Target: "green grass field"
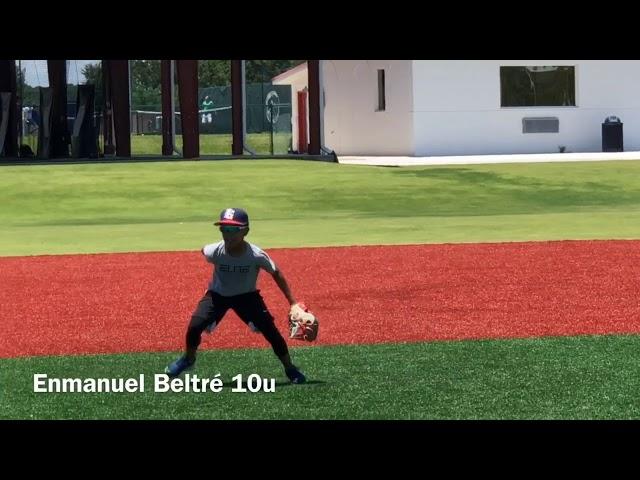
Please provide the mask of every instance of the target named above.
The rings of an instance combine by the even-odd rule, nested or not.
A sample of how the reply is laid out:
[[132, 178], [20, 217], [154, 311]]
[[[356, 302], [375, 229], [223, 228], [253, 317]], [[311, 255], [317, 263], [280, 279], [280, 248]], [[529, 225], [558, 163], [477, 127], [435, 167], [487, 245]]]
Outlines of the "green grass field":
[[[209, 155], [232, 155], [232, 134], [202, 134], [199, 136], [200, 142], [200, 154], [204, 156]], [[142, 156], [147, 155], [160, 156], [162, 151], [162, 135], [131, 135], [131, 151], [133, 156]], [[257, 154], [271, 154], [271, 133], [248, 133], [245, 140], [246, 146]], [[292, 133], [274, 133], [273, 142], [273, 154], [287, 154], [291, 147]], [[35, 153], [37, 150], [37, 135], [28, 135], [23, 138], [23, 143], [28, 144]], [[176, 147], [182, 150], [182, 135], [176, 135]], [[103, 148], [102, 136], [99, 140], [100, 148]]]
[[[200, 155], [231, 155], [232, 138], [232, 134], [200, 134]], [[162, 150], [162, 139], [161, 135], [131, 135], [131, 150], [133, 155], [160, 155]], [[245, 142], [247, 147], [257, 154], [271, 154], [271, 139], [269, 133], [247, 133]], [[287, 154], [291, 146], [291, 133], [274, 133], [273, 144], [273, 150], [274, 154]], [[182, 150], [182, 135], [176, 135], [176, 146]]]
[[[129, 251], [196, 250], [204, 243], [218, 238], [211, 223], [223, 206], [245, 206], [252, 217], [251, 239], [262, 247], [373, 244], [510, 241], [525, 240], [640, 238], [640, 161], [385, 168], [296, 161], [245, 160], [0, 167], [0, 256]], [[126, 377], [159, 372], [178, 352], [119, 355], [0, 359], [0, 418], [275, 419], [307, 418], [330, 419], [623, 419], [640, 417], [640, 403], [636, 399], [640, 336], [604, 336], [293, 348], [293, 356], [313, 382], [303, 386], [288, 385], [270, 349], [202, 351], [196, 373], [205, 377], [220, 373], [227, 382], [237, 373], [255, 373], [279, 380], [275, 393], [236, 393], [227, 388], [222, 393], [158, 394], [36, 394], [32, 390], [33, 373], [75, 377]], [[314, 408], [294, 408], [302, 403]]]
[[194, 250], [216, 233], [210, 223], [225, 205], [245, 206], [253, 217], [252, 240], [267, 247], [463, 242], [490, 242], [565, 239], [619, 239], [640, 238], [640, 166], [639, 161], [393, 168], [342, 165], [320, 162], [261, 160], [224, 161], [156, 162], [150, 163], [3, 167], [0, 171], [0, 255], [171, 250]]
[[[305, 347], [295, 349], [295, 357], [302, 367], [313, 372], [313, 379], [304, 386], [290, 386], [271, 351], [266, 349], [204, 351], [200, 355], [197, 368], [191, 374], [211, 378], [219, 373], [225, 385], [221, 392], [153, 392], [153, 374], [175, 356], [164, 353], [33, 358], [2, 360], [2, 390], [0, 397], [0, 418], [25, 419], [378, 419], [599, 419], [640, 418], [640, 404], [636, 398], [640, 377], [637, 366], [640, 361], [640, 338], [636, 336], [595, 336], [519, 340], [446, 342], [360, 346]], [[70, 378], [135, 378], [145, 374], [145, 393], [34, 393], [33, 373], [46, 373], [49, 377]], [[232, 379], [239, 372], [246, 378], [251, 372], [276, 381], [275, 392], [232, 392], [236, 384]]]

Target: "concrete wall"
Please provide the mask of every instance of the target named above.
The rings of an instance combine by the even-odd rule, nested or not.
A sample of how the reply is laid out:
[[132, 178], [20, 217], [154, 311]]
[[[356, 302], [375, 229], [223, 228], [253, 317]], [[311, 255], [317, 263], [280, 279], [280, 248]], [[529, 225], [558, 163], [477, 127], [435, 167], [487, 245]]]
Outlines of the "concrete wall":
[[[413, 100], [412, 79], [412, 61], [406, 60], [325, 60], [321, 62], [324, 110], [323, 119], [323, 145], [341, 155], [413, 155], [414, 146], [412, 122], [415, 120], [412, 111]], [[376, 111], [378, 104], [378, 69], [384, 69], [386, 81], [386, 111]]]

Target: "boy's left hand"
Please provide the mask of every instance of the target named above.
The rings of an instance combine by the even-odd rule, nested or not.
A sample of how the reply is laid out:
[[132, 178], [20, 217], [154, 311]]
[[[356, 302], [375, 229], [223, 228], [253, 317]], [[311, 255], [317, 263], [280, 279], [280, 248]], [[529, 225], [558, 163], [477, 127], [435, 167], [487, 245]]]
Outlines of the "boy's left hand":
[[313, 313], [310, 312], [304, 303], [297, 303], [291, 306], [288, 317], [289, 322], [290, 336], [291, 339], [305, 340], [310, 342], [316, 339], [318, 332], [319, 325], [318, 320]]

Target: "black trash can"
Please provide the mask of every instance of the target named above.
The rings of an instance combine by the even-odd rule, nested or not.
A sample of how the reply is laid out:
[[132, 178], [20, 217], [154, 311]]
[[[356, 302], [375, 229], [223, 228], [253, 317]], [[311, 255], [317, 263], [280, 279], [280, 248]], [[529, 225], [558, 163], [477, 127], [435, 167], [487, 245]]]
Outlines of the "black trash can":
[[602, 124], [602, 152], [623, 152], [623, 124], [618, 117], [612, 116], [608, 116]]

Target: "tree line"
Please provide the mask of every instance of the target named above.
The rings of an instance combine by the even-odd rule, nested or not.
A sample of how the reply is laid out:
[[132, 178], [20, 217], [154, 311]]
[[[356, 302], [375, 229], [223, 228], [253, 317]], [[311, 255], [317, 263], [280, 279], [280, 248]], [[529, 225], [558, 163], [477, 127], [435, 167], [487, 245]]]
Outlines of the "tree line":
[[[132, 106], [157, 106], [161, 105], [160, 84], [160, 60], [131, 60], [131, 100]], [[268, 83], [271, 79], [279, 74], [304, 62], [306, 60], [247, 60], [245, 64], [246, 83]], [[230, 60], [200, 60], [198, 64], [198, 84], [199, 88], [218, 86], [229, 86], [231, 82]], [[101, 62], [93, 64], [88, 64], [83, 67], [82, 72], [86, 82], [96, 85], [95, 103], [97, 109], [103, 103], [102, 84], [102, 71]], [[18, 84], [23, 106], [39, 106], [39, 89], [24, 83], [25, 69], [18, 72]], [[67, 85], [67, 96], [70, 103], [75, 103], [77, 87], [71, 83]]]

